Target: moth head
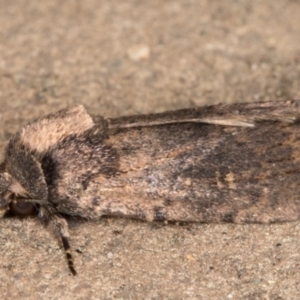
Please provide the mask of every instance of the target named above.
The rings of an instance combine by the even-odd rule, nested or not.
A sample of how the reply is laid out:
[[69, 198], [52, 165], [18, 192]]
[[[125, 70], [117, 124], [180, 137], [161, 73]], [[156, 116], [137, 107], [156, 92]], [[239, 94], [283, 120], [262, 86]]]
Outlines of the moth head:
[[26, 201], [26, 197], [22, 196], [27, 194], [25, 190], [14, 178], [12, 178], [8, 172], [0, 173], [0, 209], [2, 209], [6, 212], [10, 211], [12, 213], [17, 216], [21, 217], [25, 217], [33, 214], [35, 210], [33, 203]]

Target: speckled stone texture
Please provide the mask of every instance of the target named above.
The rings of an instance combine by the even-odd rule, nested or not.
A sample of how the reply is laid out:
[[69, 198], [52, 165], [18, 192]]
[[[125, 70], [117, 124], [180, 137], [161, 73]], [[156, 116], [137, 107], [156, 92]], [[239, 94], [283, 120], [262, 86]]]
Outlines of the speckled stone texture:
[[[90, 112], [114, 117], [127, 114], [146, 113], [221, 102], [227, 103], [249, 101], [300, 99], [300, 2], [291, 0], [279, 1], [263, 0], [221, 1], [189, 0], [167, 1], [155, 0], [139, 1], [55, 0], [29, 1], [19, 0], [9, 1], [1, 0], [0, 6], [0, 142], [2, 153], [8, 139], [24, 124], [34, 118], [76, 103], [83, 103]], [[9, 219], [1, 220], [0, 233], [0, 294], [2, 299], [222, 299], [300, 299], [300, 223], [264, 225], [174, 225], [152, 224], [128, 220], [108, 218], [96, 223], [75, 222], [71, 229], [71, 242], [79, 275], [73, 278], [69, 273], [62, 249], [54, 237], [34, 219], [22, 220]]]

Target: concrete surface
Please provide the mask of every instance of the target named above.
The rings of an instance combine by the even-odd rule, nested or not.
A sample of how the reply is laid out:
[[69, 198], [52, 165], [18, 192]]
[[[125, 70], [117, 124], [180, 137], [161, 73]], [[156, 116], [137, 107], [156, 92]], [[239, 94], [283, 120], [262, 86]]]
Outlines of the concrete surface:
[[[10, 136], [31, 119], [75, 103], [83, 103], [90, 112], [111, 116], [138, 113], [156, 112], [211, 103], [288, 99], [300, 99], [300, 2], [295, 0], [266, 0], [216, 1], [200, 0], [96, 1], [54, 0], [32, 1], [19, 0], [7, 1], [1, 0], [0, 5], [0, 144], [2, 151]], [[266, 225], [199, 225], [183, 226], [152, 224], [120, 219], [105, 219], [99, 222], [81, 224], [71, 228], [71, 240], [79, 276], [73, 277], [69, 274], [62, 249], [52, 235], [34, 219], [23, 220], [1, 219], [0, 234], [0, 294], [2, 299], [256, 299], [300, 299], [300, 223]]]

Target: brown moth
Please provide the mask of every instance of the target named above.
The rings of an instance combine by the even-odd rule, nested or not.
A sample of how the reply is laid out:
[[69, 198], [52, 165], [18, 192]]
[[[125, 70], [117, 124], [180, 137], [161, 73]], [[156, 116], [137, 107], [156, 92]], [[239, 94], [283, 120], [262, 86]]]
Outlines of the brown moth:
[[12, 137], [6, 149], [5, 158], [0, 170], [0, 204], [2, 208], [21, 216], [29, 214], [35, 209], [40, 220], [52, 227], [62, 240], [71, 272], [76, 274], [68, 240], [68, 224], [64, 216], [74, 216], [89, 220], [97, 220], [104, 216], [119, 216], [149, 221], [161, 221], [259, 223], [281, 222], [298, 220], [300, 216], [300, 199], [297, 191], [300, 184], [300, 101], [271, 102], [209, 106], [155, 114], [134, 116], [111, 119], [89, 115], [81, 105], [59, 111], [33, 121]]

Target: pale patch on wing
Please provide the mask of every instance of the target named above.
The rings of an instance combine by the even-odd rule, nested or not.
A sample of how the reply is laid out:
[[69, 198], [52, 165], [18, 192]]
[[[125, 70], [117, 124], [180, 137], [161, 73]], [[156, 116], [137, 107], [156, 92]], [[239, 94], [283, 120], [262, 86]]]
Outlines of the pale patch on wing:
[[226, 173], [225, 180], [227, 182], [230, 189], [236, 189], [236, 186], [234, 182], [235, 182], [235, 174], [231, 172], [230, 171], [227, 175]]
[[222, 179], [221, 176], [220, 172], [218, 170], [215, 172], [217, 185], [219, 189], [221, 189], [225, 187], [225, 186], [221, 179]]
[[199, 122], [209, 124], [227, 126], [248, 127], [253, 127], [255, 126], [254, 122], [249, 121], [245, 119], [245, 120], [234, 118], [224, 118], [216, 117], [213, 117], [209, 118], [202, 118], [197, 121], [197, 119], [191, 120], [189, 121], [192, 122]]
[[210, 117], [206, 118], [192, 118], [176, 120], [165, 120], [149, 121], [145, 122], [141, 121], [134, 123], [125, 124], [109, 125], [110, 128], [126, 128], [147, 127], [165, 125], [183, 123], [201, 123], [219, 125], [228, 126], [249, 127], [253, 127], [256, 125], [255, 124], [249, 121], [240, 119], [232, 118], [231, 118]]

